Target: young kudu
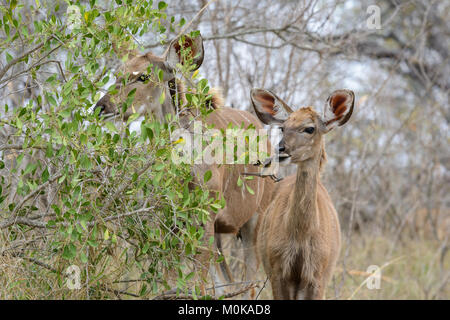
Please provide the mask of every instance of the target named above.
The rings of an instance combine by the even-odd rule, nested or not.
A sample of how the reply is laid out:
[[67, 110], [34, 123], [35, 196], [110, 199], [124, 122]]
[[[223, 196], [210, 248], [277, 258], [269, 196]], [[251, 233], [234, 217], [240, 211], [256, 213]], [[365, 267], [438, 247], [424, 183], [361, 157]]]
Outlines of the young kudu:
[[332, 275], [340, 248], [340, 230], [338, 217], [330, 198], [320, 179], [320, 172], [326, 160], [323, 136], [336, 126], [345, 124], [352, 114], [354, 102], [354, 93], [348, 90], [337, 90], [328, 98], [323, 118], [310, 107], [303, 108], [294, 111], [284, 102], [274, 94], [266, 90], [252, 89], [251, 98], [256, 113], [260, 120], [266, 124], [279, 124], [282, 131], [282, 138], [278, 146], [280, 162], [290, 162], [297, 165], [297, 173], [279, 182], [272, 198], [272, 202], [264, 213], [260, 215], [257, 224], [255, 241], [258, 257], [262, 262], [266, 273], [271, 282], [274, 299], [323, 299], [326, 286]]
[[[169, 49], [164, 57], [158, 57], [150, 53], [134, 56], [121, 68], [122, 73], [129, 76], [127, 86], [122, 84], [121, 79], [117, 80], [116, 87], [120, 90], [114, 98], [107, 94], [97, 102], [96, 108], [100, 109], [100, 115], [119, 115], [125, 121], [133, 112], [153, 114], [159, 121], [164, 121], [166, 114], [180, 114], [180, 124], [185, 125], [191, 118], [200, 116], [199, 110], [192, 109], [187, 112], [179, 112], [183, 109], [184, 95], [181, 82], [175, 79], [174, 71], [177, 63], [184, 64], [179, 38], [170, 43]], [[257, 212], [263, 212], [269, 203], [273, 182], [268, 179], [255, 179], [245, 181], [254, 192], [254, 196], [237, 185], [237, 181], [240, 175], [245, 172], [254, 172], [258, 170], [255, 166], [239, 164], [233, 165], [201, 164], [194, 164], [192, 169], [198, 183], [203, 183], [204, 175], [209, 169], [212, 173], [212, 178], [205, 184], [209, 191], [217, 192], [226, 199], [226, 206], [216, 214], [211, 213], [211, 218], [205, 227], [205, 243], [212, 236], [222, 233], [241, 233], [244, 248], [247, 252], [245, 261], [248, 266], [256, 266], [256, 261], [252, 247], [253, 232], [250, 219]], [[220, 97], [213, 93], [210, 107], [214, 109], [205, 119], [206, 125], [214, 125], [214, 129], [226, 129], [230, 123], [235, 126], [247, 128], [251, 125], [257, 129], [263, 128], [257, 118], [248, 112], [222, 106]], [[183, 48], [190, 48], [190, 57], [197, 68], [202, 64], [204, 53], [202, 40], [200, 36], [193, 39], [184, 35]], [[136, 89], [133, 106], [124, 113], [118, 108], [132, 89]], [[157, 66], [163, 73], [162, 82], [149, 81], [148, 67], [152, 65]], [[203, 277], [206, 277], [210, 252], [204, 252], [199, 259], [204, 265]], [[162, 90], [166, 92], [166, 98], [162, 104], [159, 100]], [[246, 277], [252, 277], [255, 272], [248, 272]], [[229, 272], [227, 281], [231, 281]]]

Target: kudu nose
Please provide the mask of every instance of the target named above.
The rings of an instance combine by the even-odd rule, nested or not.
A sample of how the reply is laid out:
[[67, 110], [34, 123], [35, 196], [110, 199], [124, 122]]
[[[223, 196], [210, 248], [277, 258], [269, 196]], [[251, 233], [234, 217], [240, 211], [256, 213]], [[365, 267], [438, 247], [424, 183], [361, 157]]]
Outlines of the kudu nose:
[[102, 101], [98, 101], [93, 110], [94, 115], [95, 114], [97, 109], [101, 109], [100, 110], [98, 114], [100, 116], [104, 111], [106, 106], [102, 103], [99, 103]]
[[110, 102], [109, 98], [110, 99], [108, 95], [104, 95], [96, 104], [93, 110], [93, 111], [95, 115], [96, 110], [99, 109], [99, 116], [103, 114], [107, 108]]
[[280, 152], [284, 152], [286, 148], [285, 147], [284, 142], [285, 141], [281, 140], [278, 145], [278, 151]]

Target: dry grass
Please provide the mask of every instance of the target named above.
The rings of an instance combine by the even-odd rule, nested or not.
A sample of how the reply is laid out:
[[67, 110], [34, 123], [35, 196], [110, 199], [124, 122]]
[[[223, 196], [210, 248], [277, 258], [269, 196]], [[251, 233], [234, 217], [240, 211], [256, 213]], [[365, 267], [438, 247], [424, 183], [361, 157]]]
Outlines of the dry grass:
[[[340, 292], [341, 299], [387, 299], [450, 299], [450, 294], [448, 284], [450, 273], [450, 256], [442, 257], [442, 243], [434, 240], [418, 239], [409, 239], [397, 244], [394, 248], [392, 239], [381, 237], [370, 237], [356, 236], [352, 242], [352, 247], [346, 261], [346, 272], [344, 276], [342, 257], [335, 274], [335, 281], [330, 286], [327, 296], [332, 299], [336, 297], [336, 292]], [[368, 289], [365, 284], [358, 290], [359, 285], [368, 277], [364, 273], [370, 265], [382, 266], [393, 261], [382, 270], [382, 278], [380, 289]]]
[[[394, 245], [395, 241], [388, 237], [353, 234], [350, 249], [345, 259], [345, 246], [341, 251], [341, 257], [338, 263], [333, 280], [330, 284], [327, 293], [327, 299], [450, 299], [450, 290], [448, 285], [450, 274], [450, 254], [443, 256], [443, 242], [435, 240], [417, 238], [413, 239], [406, 237]], [[68, 290], [65, 284], [65, 280], [46, 268], [17, 257], [5, 256], [0, 256], [0, 299], [86, 299], [87, 294], [86, 290]], [[224, 242], [229, 264], [236, 275], [242, 274], [242, 254], [239, 249], [240, 244], [229, 235]], [[368, 289], [364, 282], [369, 275], [366, 271], [370, 265], [383, 266], [380, 289]], [[261, 291], [259, 299], [271, 299], [270, 283], [266, 283], [265, 288]], [[115, 294], [105, 290], [104, 294], [97, 294], [89, 297], [94, 299], [117, 298]], [[126, 287], [128, 292], [138, 293], [141, 287], [135, 282]], [[263, 282], [266, 278], [261, 269], [257, 278]], [[236, 291], [239, 287], [227, 287], [227, 292]], [[123, 300], [134, 296], [119, 295]], [[235, 281], [243, 281], [242, 277], [236, 276]], [[240, 252], [230, 257], [232, 252]]]
[[[338, 262], [333, 281], [329, 285], [326, 295], [327, 299], [352, 299], [356, 300], [375, 299], [450, 299], [450, 289], [448, 284], [450, 279], [450, 254], [443, 256], [443, 243], [435, 240], [417, 238], [413, 239], [405, 239], [395, 245], [393, 240], [388, 237], [372, 236], [365, 236], [356, 233], [352, 237], [350, 251], [344, 260], [345, 246], [341, 251], [341, 256]], [[363, 282], [370, 276], [366, 269], [371, 265], [382, 267], [380, 289], [368, 289], [367, 284]], [[272, 299], [270, 284], [268, 282], [260, 294], [260, 299]], [[241, 256], [229, 259], [235, 275], [242, 262]], [[263, 271], [259, 272], [258, 280], [264, 281], [266, 277]], [[231, 246], [232, 240], [228, 238], [228, 246]]]

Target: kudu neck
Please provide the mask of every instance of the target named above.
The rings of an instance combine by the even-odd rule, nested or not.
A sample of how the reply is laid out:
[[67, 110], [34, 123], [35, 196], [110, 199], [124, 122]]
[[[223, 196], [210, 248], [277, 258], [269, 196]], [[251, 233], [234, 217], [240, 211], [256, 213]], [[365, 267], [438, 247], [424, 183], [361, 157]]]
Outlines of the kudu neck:
[[288, 231], [294, 239], [307, 236], [316, 230], [319, 224], [317, 210], [317, 189], [320, 177], [320, 173], [319, 172], [322, 149], [319, 153], [313, 157], [297, 164], [297, 169], [295, 185], [290, 201], [291, 203], [287, 224]]

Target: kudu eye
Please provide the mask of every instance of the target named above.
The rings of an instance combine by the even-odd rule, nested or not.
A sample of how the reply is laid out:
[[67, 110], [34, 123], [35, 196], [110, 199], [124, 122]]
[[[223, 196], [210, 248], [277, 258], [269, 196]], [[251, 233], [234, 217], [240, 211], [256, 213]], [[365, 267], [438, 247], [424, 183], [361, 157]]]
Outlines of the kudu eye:
[[144, 82], [148, 80], [149, 78], [149, 76], [145, 74], [141, 74], [137, 80], [141, 82]]
[[305, 132], [309, 134], [315, 133], [314, 132], [315, 128], [313, 127], [308, 127], [304, 129], [304, 133]]

